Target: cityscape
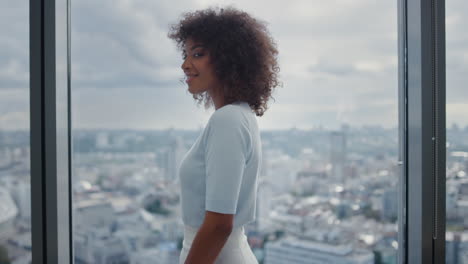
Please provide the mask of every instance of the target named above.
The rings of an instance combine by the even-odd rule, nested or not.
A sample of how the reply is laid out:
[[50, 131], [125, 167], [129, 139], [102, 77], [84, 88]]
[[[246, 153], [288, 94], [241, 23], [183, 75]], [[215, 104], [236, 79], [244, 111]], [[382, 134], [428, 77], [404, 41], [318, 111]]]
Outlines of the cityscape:
[[[262, 145], [262, 164], [258, 181], [255, 220], [244, 227], [248, 242], [260, 264], [396, 264], [403, 245], [398, 244], [400, 217], [399, 199], [403, 195], [398, 136], [399, 72], [399, 8], [396, 1], [306, 1], [277, 5], [269, 1], [235, 1], [238, 6], [266, 22], [278, 45], [282, 87], [275, 96], [278, 100], [259, 121]], [[167, 37], [168, 26], [177, 21], [181, 13], [227, 2], [218, 0], [182, 1], [139, 1], [109, 0], [105, 1], [70, 1], [69, 57], [70, 119], [72, 123], [72, 202], [73, 256], [75, 264], [177, 264], [182, 246], [184, 227], [181, 214], [178, 166], [202, 130], [202, 125], [209, 117], [206, 111], [195, 110], [188, 90], [177, 82], [182, 75], [180, 55], [174, 44]], [[5, 26], [0, 44], [0, 238], [0, 264], [32, 264], [31, 220], [30, 111], [30, 1], [1, 1], [0, 8]], [[446, 231], [445, 255], [447, 264], [468, 264], [468, 122], [467, 84], [468, 58], [466, 32], [468, 1], [456, 0], [446, 2], [445, 10], [446, 110]]]
[[[348, 263], [352, 264], [397, 263], [398, 241], [398, 202], [400, 171], [398, 163], [398, 130], [372, 126], [354, 127], [344, 124], [337, 131], [320, 128], [305, 130], [298, 129], [262, 131], [262, 170], [259, 176], [255, 221], [245, 226], [248, 242], [259, 262], [265, 264], [294, 263]], [[125, 263], [132, 264], [155, 263], [178, 264], [183, 237], [183, 224], [180, 210], [178, 165], [201, 131], [171, 129], [147, 131], [135, 130], [73, 130], [73, 171], [72, 178], [73, 200], [73, 242], [75, 263]], [[22, 264], [31, 262], [31, 231], [29, 131], [0, 131], [0, 263]], [[468, 263], [468, 182], [466, 175], [468, 163], [468, 126], [462, 129], [454, 123], [447, 131], [447, 204], [446, 263]]]

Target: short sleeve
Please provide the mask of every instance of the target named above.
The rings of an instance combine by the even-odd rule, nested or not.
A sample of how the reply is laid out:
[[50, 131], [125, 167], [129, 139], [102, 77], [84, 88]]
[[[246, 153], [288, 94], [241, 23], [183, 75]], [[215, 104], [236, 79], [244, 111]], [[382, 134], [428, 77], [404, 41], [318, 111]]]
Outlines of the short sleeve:
[[[247, 127], [239, 113], [234, 113], [227, 111], [217, 113], [216, 111], [210, 120], [205, 146], [206, 185], [206, 201], [205, 199], [206, 210], [220, 213], [231, 214], [235, 214], [236, 212], [243, 175], [245, 167], [250, 140], [250, 135]], [[232, 110], [230, 109], [221, 109], [224, 110]]]

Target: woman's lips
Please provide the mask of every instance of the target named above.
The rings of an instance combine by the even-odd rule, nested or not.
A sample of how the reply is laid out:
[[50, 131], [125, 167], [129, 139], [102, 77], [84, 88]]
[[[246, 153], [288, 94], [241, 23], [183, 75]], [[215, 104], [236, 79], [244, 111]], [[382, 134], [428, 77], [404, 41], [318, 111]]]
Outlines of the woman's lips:
[[186, 81], [186, 83], [188, 83], [192, 81], [196, 76], [190, 76]]

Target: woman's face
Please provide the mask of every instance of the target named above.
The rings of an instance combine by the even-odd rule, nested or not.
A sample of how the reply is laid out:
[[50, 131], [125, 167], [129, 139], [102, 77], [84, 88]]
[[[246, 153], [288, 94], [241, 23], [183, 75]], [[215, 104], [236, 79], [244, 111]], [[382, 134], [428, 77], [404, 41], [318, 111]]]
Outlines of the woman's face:
[[195, 42], [190, 38], [185, 41], [184, 57], [184, 61], [181, 67], [184, 72], [186, 76], [186, 82], [187, 82], [189, 91], [193, 94], [203, 93], [201, 92], [207, 91], [211, 93], [215, 91], [221, 87], [221, 84], [215, 75], [213, 66], [211, 65], [210, 55], [201, 42]]

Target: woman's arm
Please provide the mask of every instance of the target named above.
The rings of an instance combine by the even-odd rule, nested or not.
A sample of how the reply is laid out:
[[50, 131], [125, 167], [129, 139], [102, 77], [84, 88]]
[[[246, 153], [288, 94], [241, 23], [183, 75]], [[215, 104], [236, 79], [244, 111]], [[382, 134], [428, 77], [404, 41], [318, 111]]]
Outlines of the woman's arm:
[[185, 264], [210, 264], [214, 262], [221, 251], [229, 236], [232, 230], [234, 214], [224, 214], [208, 211], [206, 211], [204, 222], [200, 227], [194, 239], [190, 250], [185, 261]]

